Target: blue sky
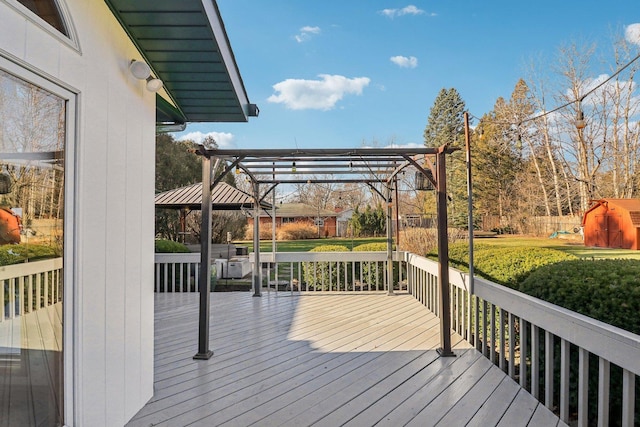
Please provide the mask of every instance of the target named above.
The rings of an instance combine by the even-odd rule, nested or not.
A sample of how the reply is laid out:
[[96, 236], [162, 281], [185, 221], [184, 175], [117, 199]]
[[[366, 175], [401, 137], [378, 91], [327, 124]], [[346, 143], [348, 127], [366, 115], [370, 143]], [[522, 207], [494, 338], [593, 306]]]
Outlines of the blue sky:
[[[441, 88], [456, 88], [472, 114], [478, 117], [491, 110], [498, 97], [509, 98], [518, 79], [525, 76], [528, 63], [535, 58], [551, 67], [560, 47], [575, 42], [579, 44], [594, 43], [605, 50], [614, 38], [629, 36], [640, 45], [640, 4], [637, 0], [587, 1], [568, 0], [562, 1], [539, 0], [535, 2], [501, 1], [474, 2], [467, 0], [450, 1], [340, 0], [217, 0], [250, 101], [258, 105], [261, 115], [244, 123], [189, 124], [187, 130], [175, 136], [199, 141], [210, 133], [222, 148], [329, 148], [423, 144], [422, 136], [430, 109]], [[593, 72], [593, 77], [611, 72], [611, 63], [603, 62]]]

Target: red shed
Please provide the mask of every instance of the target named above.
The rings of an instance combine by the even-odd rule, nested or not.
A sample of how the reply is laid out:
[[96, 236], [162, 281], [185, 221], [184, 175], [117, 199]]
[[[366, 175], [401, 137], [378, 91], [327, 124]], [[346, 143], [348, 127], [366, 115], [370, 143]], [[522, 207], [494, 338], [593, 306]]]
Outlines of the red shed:
[[640, 199], [611, 199], [607, 198], [598, 200], [588, 209], [584, 215], [582, 223], [584, 231], [584, 242], [586, 246], [632, 249], [636, 250], [640, 249]]

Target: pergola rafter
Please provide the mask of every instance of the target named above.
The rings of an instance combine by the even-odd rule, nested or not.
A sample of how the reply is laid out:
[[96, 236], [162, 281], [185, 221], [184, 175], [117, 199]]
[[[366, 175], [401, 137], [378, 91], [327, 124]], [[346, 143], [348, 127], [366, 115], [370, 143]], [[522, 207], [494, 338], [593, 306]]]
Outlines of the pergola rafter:
[[[376, 190], [387, 202], [387, 279], [389, 295], [393, 295], [393, 270], [391, 204], [394, 185], [397, 185], [397, 175], [406, 168], [413, 167], [433, 184], [437, 192], [439, 272], [438, 278], [440, 287], [441, 342], [440, 355], [451, 356], [450, 328], [448, 280], [448, 256], [446, 174], [446, 155], [456, 150], [445, 145], [437, 148], [418, 147], [363, 148], [353, 149], [261, 149], [233, 150], [200, 147], [195, 151], [203, 157], [203, 184], [212, 187], [233, 171], [244, 173], [251, 181], [255, 207], [254, 234], [254, 255], [253, 284], [254, 296], [261, 296], [259, 223], [258, 218], [260, 210], [260, 185], [267, 185], [270, 193], [279, 184], [350, 183], [364, 183], [375, 189], [374, 184], [380, 184], [387, 190], [383, 192]], [[200, 308], [200, 322], [199, 351], [194, 358], [209, 358], [213, 353], [209, 350], [208, 329], [210, 280], [209, 272], [211, 260], [209, 254], [211, 220], [206, 217], [203, 197], [203, 218], [201, 235]], [[212, 159], [216, 165], [226, 165], [221, 176], [213, 179]]]

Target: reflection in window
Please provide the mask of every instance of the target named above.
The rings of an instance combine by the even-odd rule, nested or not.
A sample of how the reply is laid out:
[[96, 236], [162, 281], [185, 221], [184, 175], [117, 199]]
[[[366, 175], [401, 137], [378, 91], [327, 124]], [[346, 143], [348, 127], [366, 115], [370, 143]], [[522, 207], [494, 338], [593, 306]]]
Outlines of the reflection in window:
[[64, 195], [65, 100], [0, 70], [0, 149], [0, 266], [0, 396], [0, 426], [63, 426], [63, 318], [62, 259]]
[[68, 33], [66, 29], [59, 9], [55, 1], [56, 0], [17, 0], [22, 4], [57, 30], [68, 37]]

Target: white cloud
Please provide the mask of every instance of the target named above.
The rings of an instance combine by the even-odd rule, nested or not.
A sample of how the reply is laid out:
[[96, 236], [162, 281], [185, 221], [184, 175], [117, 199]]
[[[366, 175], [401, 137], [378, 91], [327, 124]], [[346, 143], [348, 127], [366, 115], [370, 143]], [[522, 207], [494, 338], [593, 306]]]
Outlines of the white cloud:
[[[398, 9], [397, 8], [391, 9], [384, 9], [378, 12], [385, 16], [391, 18], [407, 15], [419, 15], [426, 14], [425, 11], [413, 5], [409, 5], [405, 7]], [[430, 13], [429, 16], [436, 16], [436, 13]]]
[[315, 27], [309, 26], [305, 26], [301, 28], [300, 29], [300, 33], [294, 36], [294, 39], [299, 43], [301, 43], [310, 39], [312, 35], [316, 35], [321, 33], [321, 31], [320, 27], [314, 26]]
[[418, 60], [417, 58], [413, 56], [408, 57], [397, 55], [399, 56], [394, 56], [390, 58], [390, 61], [403, 68], [416, 68], [418, 64]]
[[625, 32], [625, 37], [628, 42], [635, 44], [640, 45], [640, 23], [636, 23], [630, 25], [626, 27]]
[[206, 137], [210, 136], [215, 140], [217, 144], [219, 149], [235, 148], [234, 137], [233, 133], [217, 132], [211, 132], [205, 133], [198, 131], [194, 132], [191, 132], [181, 136], [177, 139], [181, 141], [185, 140], [189, 140], [193, 141], [198, 144], [201, 144]]
[[370, 83], [370, 79], [366, 77], [349, 78], [339, 75], [333, 75], [321, 74], [319, 80], [288, 79], [278, 83], [273, 86], [276, 93], [269, 97], [268, 101], [274, 103], [283, 103], [287, 108], [295, 110], [313, 109], [324, 110], [330, 110], [334, 108], [337, 102], [341, 100], [346, 94], [352, 94], [361, 95], [364, 88]]

